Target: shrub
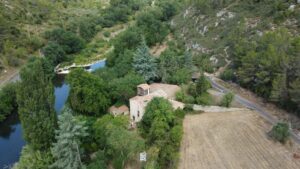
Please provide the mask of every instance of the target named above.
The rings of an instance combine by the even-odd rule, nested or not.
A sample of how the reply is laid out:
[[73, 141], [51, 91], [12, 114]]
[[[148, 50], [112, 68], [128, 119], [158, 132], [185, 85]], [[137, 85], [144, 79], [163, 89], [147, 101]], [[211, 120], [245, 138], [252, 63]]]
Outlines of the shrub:
[[42, 39], [36, 36], [30, 36], [29, 38], [28, 36], [27, 44], [30, 48], [30, 52], [33, 52], [37, 50], [43, 46], [43, 42]]
[[96, 153], [96, 158], [88, 165], [87, 169], [106, 169], [107, 167], [107, 162], [108, 160], [104, 151], [101, 150]]
[[190, 112], [188, 111], [193, 111], [193, 104], [185, 104], [184, 111]]
[[234, 73], [235, 72], [231, 69], [226, 69], [220, 76], [221, 79], [227, 81], [235, 81], [234, 78], [235, 78]]
[[193, 96], [187, 95], [182, 91], [180, 91], [176, 93], [176, 100], [179, 101], [186, 103], [190, 103], [190, 104], [194, 103], [195, 100]]
[[278, 123], [274, 126], [273, 127], [269, 134], [270, 134], [271, 137], [276, 140], [282, 143], [285, 143], [289, 137], [290, 135], [289, 131], [289, 127], [287, 123], [284, 123], [280, 122]]
[[104, 34], [103, 35], [108, 38], [108, 36], [109, 38], [111, 34], [109, 33], [111, 32], [106, 31], [102, 33]]
[[175, 84], [180, 84], [178, 85], [186, 83], [190, 80], [191, 75], [191, 71], [186, 68], [182, 68], [184, 69], [179, 69], [175, 71], [173, 75], [169, 78], [170, 83]]
[[209, 93], [206, 92], [202, 94], [196, 98], [196, 103], [202, 105], [211, 105], [213, 101], [212, 98]]
[[225, 107], [230, 107], [231, 104], [234, 98], [234, 94], [230, 93], [228, 93], [224, 95], [221, 101], [220, 106]]

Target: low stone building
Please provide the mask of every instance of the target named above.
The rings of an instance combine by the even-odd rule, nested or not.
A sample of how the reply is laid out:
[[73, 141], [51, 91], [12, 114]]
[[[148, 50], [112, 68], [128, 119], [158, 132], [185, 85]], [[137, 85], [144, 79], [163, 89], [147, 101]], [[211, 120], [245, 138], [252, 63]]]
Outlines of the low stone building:
[[109, 113], [110, 113], [115, 116], [122, 115], [128, 115], [129, 113], [129, 108], [125, 105], [123, 105], [119, 107], [113, 106], [109, 108]]
[[176, 85], [162, 84], [158, 83], [154, 83], [150, 85], [146, 84], [142, 84], [137, 86], [137, 96], [134, 97], [129, 100], [130, 104], [130, 117], [133, 122], [139, 122], [142, 118], [145, 112], [145, 109], [148, 103], [155, 97], [161, 97], [169, 100], [172, 105], [174, 109], [180, 108], [182, 109], [184, 108], [184, 104], [180, 102], [173, 100], [175, 99], [175, 95], [180, 89], [180, 87]]

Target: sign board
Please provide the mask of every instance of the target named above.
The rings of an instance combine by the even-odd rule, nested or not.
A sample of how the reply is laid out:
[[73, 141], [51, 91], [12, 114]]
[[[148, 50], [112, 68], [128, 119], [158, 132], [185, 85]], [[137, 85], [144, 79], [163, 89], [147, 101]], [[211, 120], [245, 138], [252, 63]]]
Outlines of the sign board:
[[140, 152], [140, 161], [146, 161], [147, 156], [146, 152], [142, 152], [141, 154]]

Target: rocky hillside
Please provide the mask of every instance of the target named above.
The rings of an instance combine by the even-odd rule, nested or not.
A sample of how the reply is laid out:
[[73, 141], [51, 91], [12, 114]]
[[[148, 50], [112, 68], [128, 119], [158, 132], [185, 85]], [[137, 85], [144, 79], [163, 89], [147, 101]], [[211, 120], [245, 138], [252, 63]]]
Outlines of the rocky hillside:
[[215, 0], [211, 1], [207, 0], [189, 0], [184, 10], [174, 18], [171, 24], [175, 31], [175, 35], [184, 41], [185, 46], [194, 52], [194, 62], [202, 69], [209, 72], [214, 72], [220, 67], [229, 66], [221, 76], [225, 80], [234, 81], [242, 86], [250, 89], [270, 101], [275, 102], [284, 107], [288, 107], [291, 111], [295, 111], [300, 104], [299, 100], [300, 92], [300, 58], [299, 54], [300, 44], [300, 2], [296, 0]]

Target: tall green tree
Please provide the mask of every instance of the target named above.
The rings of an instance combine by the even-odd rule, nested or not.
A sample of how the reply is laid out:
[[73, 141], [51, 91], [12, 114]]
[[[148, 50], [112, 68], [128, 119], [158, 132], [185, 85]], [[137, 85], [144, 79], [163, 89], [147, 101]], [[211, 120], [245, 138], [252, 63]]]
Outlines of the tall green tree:
[[196, 91], [197, 95], [200, 95], [206, 92], [207, 92], [208, 89], [211, 88], [211, 84], [210, 83], [206, 78], [204, 74], [202, 73], [200, 77], [196, 83]]
[[0, 122], [4, 120], [7, 116], [17, 110], [16, 95], [17, 84], [16, 83], [12, 83], [5, 86], [1, 89], [0, 90]]
[[58, 44], [54, 42], [49, 42], [43, 49], [43, 53], [48, 60], [54, 65], [58, 64], [63, 61], [65, 60], [65, 54], [66, 56], [65, 52], [62, 47]]
[[[156, 133], [151, 128], [154, 123], [155, 125], [156, 126], [162, 126], [165, 124], [161, 125], [160, 120], [164, 121], [163, 122], [163, 123], [167, 123], [167, 127], [169, 124], [173, 124], [174, 122], [175, 117], [173, 113], [173, 108], [170, 102], [167, 100], [163, 98], [155, 98], [150, 101], [147, 106], [141, 122], [140, 123], [140, 128], [143, 134], [147, 135], [151, 132], [149, 131], [152, 130], [152, 134]], [[156, 140], [149, 137], [149, 140]], [[164, 129], [158, 127], [159, 130]], [[153, 135], [153, 136], [157, 137], [154, 135]]]
[[110, 94], [115, 100], [119, 101], [126, 102], [132, 97], [136, 94], [136, 86], [142, 83], [144, 83], [144, 79], [141, 76], [134, 73], [131, 73], [121, 78], [117, 78], [113, 80], [110, 84], [111, 86], [111, 90]]
[[134, 56], [133, 61], [133, 67], [137, 73], [143, 76], [145, 80], [149, 82], [153, 81], [158, 78], [157, 69], [157, 64], [154, 57], [151, 55], [148, 46], [145, 44], [147, 43], [143, 40], [141, 44], [137, 49]]
[[81, 139], [87, 136], [87, 127], [85, 127], [85, 122], [81, 121], [78, 121], [72, 114], [72, 113], [71, 109], [67, 108], [66, 108], [61, 115], [59, 115], [58, 119], [58, 123], [59, 127], [56, 131], [56, 137], [57, 142], [53, 144], [53, 146], [51, 150], [52, 154], [55, 159], [55, 161], [52, 165], [53, 168], [64, 169], [82, 169], [84, 166], [81, 159], [80, 152]]
[[54, 87], [51, 81], [52, 76], [45, 72], [47, 69], [47, 65], [43, 59], [36, 59], [30, 63], [20, 71], [21, 82], [17, 90], [17, 99], [19, 114], [23, 130], [24, 137], [27, 142], [35, 149], [44, 149], [49, 148], [51, 144], [54, 139], [54, 131], [57, 125], [56, 114], [54, 108]]
[[97, 78], [96, 76], [85, 71], [81, 69], [76, 69], [78, 70], [74, 70], [67, 76], [67, 81], [70, 85], [70, 92], [68, 100], [69, 103], [71, 108], [76, 112], [89, 115], [98, 116], [105, 113], [107, 109], [110, 104], [110, 100], [108, 97], [107, 87], [103, 80], [101, 78]]
[[178, 150], [181, 140], [183, 132], [181, 126], [184, 115], [182, 110], [178, 110], [174, 111], [172, 106], [170, 102], [163, 98], [154, 98], [147, 104], [146, 111], [140, 124], [139, 128], [142, 133], [147, 140], [148, 146], [155, 146], [159, 148], [158, 156], [159, 156], [158, 162], [161, 168], [175, 168], [178, 160]]

